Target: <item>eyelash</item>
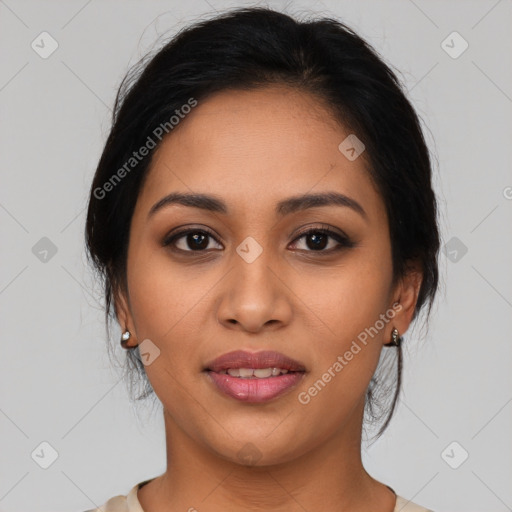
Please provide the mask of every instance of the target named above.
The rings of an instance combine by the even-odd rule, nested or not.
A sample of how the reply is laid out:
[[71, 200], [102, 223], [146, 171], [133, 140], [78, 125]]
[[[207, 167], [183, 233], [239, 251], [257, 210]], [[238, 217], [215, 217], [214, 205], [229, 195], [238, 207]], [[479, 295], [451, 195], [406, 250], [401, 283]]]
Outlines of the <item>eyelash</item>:
[[[331, 230], [328, 226], [323, 225], [322, 227], [310, 228], [298, 234], [292, 243], [295, 243], [301, 239], [311, 234], [324, 234], [335, 240], [339, 243], [338, 247], [333, 248], [326, 250], [305, 250], [305, 252], [312, 253], [319, 253], [330, 254], [338, 251], [344, 248], [350, 248], [355, 246], [354, 242], [346, 236], [340, 234]], [[183, 230], [166, 237], [161, 244], [165, 247], [167, 247], [173, 244], [178, 240], [189, 234], [203, 234], [213, 238], [216, 242], [220, 244], [213, 233], [209, 230], [205, 228], [194, 228]], [[200, 253], [209, 252], [206, 250], [185, 250], [174, 247], [171, 249], [178, 252], [193, 253]]]

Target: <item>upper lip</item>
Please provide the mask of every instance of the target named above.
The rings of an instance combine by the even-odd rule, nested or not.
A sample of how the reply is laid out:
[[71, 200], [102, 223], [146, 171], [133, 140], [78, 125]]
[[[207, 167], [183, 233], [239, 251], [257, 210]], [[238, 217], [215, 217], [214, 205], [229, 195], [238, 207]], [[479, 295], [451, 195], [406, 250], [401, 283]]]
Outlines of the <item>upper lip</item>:
[[207, 364], [205, 369], [210, 370], [214, 372], [218, 372], [229, 369], [244, 368], [262, 369], [263, 368], [279, 368], [291, 371], [305, 371], [305, 367], [299, 362], [281, 353], [273, 351], [262, 351], [254, 353], [242, 350], [237, 350], [221, 355]]

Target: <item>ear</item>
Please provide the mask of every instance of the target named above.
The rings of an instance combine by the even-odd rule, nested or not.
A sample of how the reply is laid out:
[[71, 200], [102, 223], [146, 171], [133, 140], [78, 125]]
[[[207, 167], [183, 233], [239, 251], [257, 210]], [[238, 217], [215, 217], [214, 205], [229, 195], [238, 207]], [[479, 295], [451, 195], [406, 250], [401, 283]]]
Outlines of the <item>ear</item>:
[[394, 304], [399, 303], [400, 307], [397, 305], [393, 308], [396, 312], [394, 318], [389, 322], [388, 327], [389, 332], [386, 332], [384, 343], [391, 341], [391, 334], [394, 327], [398, 330], [401, 337], [408, 329], [413, 317], [423, 277], [422, 265], [415, 260], [408, 263], [408, 267], [406, 272], [399, 281], [393, 290], [391, 308]]
[[115, 313], [122, 332], [128, 330], [131, 335], [129, 342], [127, 342], [127, 347], [134, 347], [137, 345], [135, 328], [131, 311], [128, 292], [125, 287], [117, 286], [113, 292], [113, 300]]

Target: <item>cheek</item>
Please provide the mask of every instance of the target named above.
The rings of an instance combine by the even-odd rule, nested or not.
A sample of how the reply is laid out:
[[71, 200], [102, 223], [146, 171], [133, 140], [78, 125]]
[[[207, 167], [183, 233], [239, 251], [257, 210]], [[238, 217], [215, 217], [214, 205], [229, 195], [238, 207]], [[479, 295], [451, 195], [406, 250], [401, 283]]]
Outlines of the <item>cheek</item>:
[[[368, 386], [377, 366], [382, 347], [382, 331], [375, 327], [385, 309], [383, 292], [370, 281], [363, 283], [359, 279], [356, 287], [350, 286], [351, 282], [341, 279], [336, 283], [341, 291], [334, 292], [330, 291], [331, 300], [324, 296], [323, 309], [321, 313], [322, 326], [323, 336], [315, 336], [314, 361], [311, 372], [297, 396], [298, 405], [308, 417], [325, 418], [321, 429], [325, 435], [332, 433], [351, 417], [354, 410], [364, 398]], [[329, 418], [325, 417], [327, 410]]]
[[161, 398], [159, 389], [177, 386], [181, 374], [187, 366], [190, 371], [190, 360], [197, 360], [195, 352], [199, 349], [193, 341], [199, 339], [203, 322], [189, 321], [201, 309], [200, 300], [205, 291], [196, 284], [187, 282], [181, 273], [160, 254], [140, 250], [132, 255], [128, 268], [128, 282], [130, 293], [130, 300], [134, 323], [139, 343], [149, 339], [153, 345], [148, 344], [157, 355], [150, 364], [145, 366], [146, 372], [157, 395]]
[[337, 349], [341, 349], [354, 338], [374, 325], [381, 315], [387, 310], [392, 277], [389, 258], [376, 259], [367, 249], [355, 251], [339, 265], [323, 271], [307, 272], [302, 271], [300, 279], [295, 276], [292, 289], [307, 307], [308, 314], [314, 324], [312, 328], [323, 334], [327, 343], [332, 345]]
[[188, 279], [189, 273], [171, 261], [162, 247], [152, 248], [150, 240], [141, 241], [135, 242], [128, 260], [128, 283], [133, 316], [138, 336], [153, 339], [157, 343], [173, 336], [187, 325], [183, 320], [191, 309], [200, 299], [205, 289]]
[[394, 316], [389, 315], [388, 299], [391, 281], [391, 265], [388, 258], [375, 258], [370, 251], [361, 251], [352, 257], [346, 259], [343, 265], [321, 276], [317, 274], [314, 279], [306, 278], [301, 279], [297, 294], [305, 298], [312, 324], [310, 337], [315, 340], [314, 362], [313, 369], [306, 386], [313, 386], [303, 400], [325, 405], [327, 401], [337, 408], [340, 415], [346, 407], [351, 408], [363, 396], [377, 365], [382, 346], [383, 332]]

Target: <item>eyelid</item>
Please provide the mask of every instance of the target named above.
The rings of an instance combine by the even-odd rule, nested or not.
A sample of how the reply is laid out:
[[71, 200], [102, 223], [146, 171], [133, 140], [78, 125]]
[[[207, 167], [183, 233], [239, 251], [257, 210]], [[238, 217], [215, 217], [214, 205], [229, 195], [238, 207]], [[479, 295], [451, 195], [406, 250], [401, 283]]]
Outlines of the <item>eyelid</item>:
[[304, 253], [308, 255], [313, 254], [317, 254], [321, 257], [324, 256], [326, 257], [330, 255], [335, 254], [342, 250], [353, 248], [358, 244], [342, 231], [324, 224], [321, 227], [311, 226], [300, 231], [295, 237], [291, 244], [297, 244], [301, 239], [310, 234], [321, 233], [335, 241], [337, 245], [329, 249], [316, 251], [314, 250], [298, 250], [299, 254]]
[[[178, 227], [172, 230], [167, 234], [164, 237], [162, 241], [162, 245], [165, 246], [171, 245], [174, 241], [190, 233], [199, 232], [203, 232], [207, 234], [213, 238], [216, 242], [223, 245], [219, 238], [211, 229], [204, 226], [199, 227], [195, 226], [186, 226], [181, 229]], [[194, 252], [192, 251], [185, 251], [188, 252]]]
[[343, 240], [350, 241], [350, 237], [342, 231], [327, 224], [322, 223], [320, 226], [308, 226], [304, 228], [299, 230], [294, 236], [293, 242], [299, 238], [312, 232], [328, 232], [329, 234], [336, 235]]
[[[344, 247], [352, 247], [356, 244], [342, 231], [327, 224], [322, 224], [319, 226], [308, 226], [300, 230], [295, 234], [291, 244], [293, 244], [305, 236], [311, 233], [322, 233], [333, 239], [338, 243], [338, 247], [329, 250], [313, 251], [315, 250], [305, 251], [310, 253], [328, 254]], [[176, 228], [165, 236], [162, 242], [163, 247], [171, 246], [179, 239], [191, 233], [203, 232], [215, 240], [219, 245], [224, 245], [219, 238], [211, 229], [204, 226], [201, 227], [191, 226], [181, 228]], [[207, 250], [198, 251], [188, 250], [183, 250], [173, 247], [174, 250], [182, 252], [199, 253], [207, 253]]]

